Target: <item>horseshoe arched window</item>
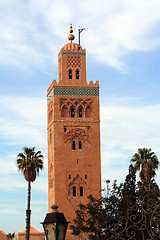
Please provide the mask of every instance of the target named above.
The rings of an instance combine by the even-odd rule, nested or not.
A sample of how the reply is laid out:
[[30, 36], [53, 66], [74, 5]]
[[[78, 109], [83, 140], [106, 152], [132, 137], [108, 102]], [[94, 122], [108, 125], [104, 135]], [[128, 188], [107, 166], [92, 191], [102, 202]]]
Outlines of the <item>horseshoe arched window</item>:
[[72, 141], [72, 150], [75, 150], [76, 149], [76, 145], [75, 141]]
[[73, 70], [69, 69], [69, 79], [72, 79], [72, 71]]
[[76, 195], [76, 186], [73, 186], [73, 197], [77, 196]]
[[75, 114], [75, 112], [74, 107], [71, 107], [70, 110], [70, 117], [74, 118]]
[[83, 194], [83, 187], [81, 185], [80, 190], [80, 195], [82, 198]]
[[79, 141], [79, 149], [82, 149], [82, 141]]
[[79, 70], [77, 68], [76, 73], [76, 79], [79, 79]]
[[78, 116], [81, 117], [82, 117], [82, 107], [79, 107], [78, 110]]

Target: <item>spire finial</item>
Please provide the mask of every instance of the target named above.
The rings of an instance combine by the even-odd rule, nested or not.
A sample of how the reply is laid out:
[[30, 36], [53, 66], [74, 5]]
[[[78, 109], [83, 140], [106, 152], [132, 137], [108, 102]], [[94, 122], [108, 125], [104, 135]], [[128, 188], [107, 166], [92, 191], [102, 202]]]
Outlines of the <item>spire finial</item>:
[[72, 24], [70, 24], [70, 32], [69, 30], [70, 34], [69, 33], [68, 38], [71, 42], [72, 44], [72, 42], [75, 38], [75, 36], [71, 33], [73, 33]]

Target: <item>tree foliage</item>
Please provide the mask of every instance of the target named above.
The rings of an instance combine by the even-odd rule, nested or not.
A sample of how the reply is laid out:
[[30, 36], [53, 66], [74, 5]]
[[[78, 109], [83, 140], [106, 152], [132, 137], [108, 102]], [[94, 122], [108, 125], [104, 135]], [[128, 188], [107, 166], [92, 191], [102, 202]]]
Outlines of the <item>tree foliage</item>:
[[[91, 194], [88, 198], [89, 201], [86, 205], [80, 204], [76, 213], [76, 217], [74, 220], [74, 224], [70, 227], [73, 231], [73, 235], [80, 235], [82, 239], [100, 240], [106, 239], [112, 236], [112, 232], [114, 228], [114, 225], [118, 223], [120, 216], [125, 215], [127, 210], [127, 206], [135, 203], [136, 199], [136, 181], [135, 170], [131, 164], [129, 168], [129, 173], [126, 177], [124, 184], [117, 185], [117, 183], [115, 180], [111, 189], [109, 196], [100, 198], [101, 199], [95, 199]], [[123, 224], [122, 222], [119, 224]]]
[[139, 175], [142, 183], [145, 184], [149, 184], [152, 178], [155, 177], [156, 173], [155, 170], [157, 170], [159, 165], [159, 161], [157, 157], [154, 152], [153, 152], [151, 148], [139, 148], [137, 153], [134, 154], [132, 160], [130, 161], [134, 163], [134, 168], [138, 171], [140, 172]]
[[31, 148], [25, 147], [21, 150], [23, 150], [23, 153], [19, 153], [17, 157], [17, 164], [18, 170], [23, 172], [25, 178], [28, 182], [33, 181], [31, 182], [35, 181], [37, 174], [39, 177], [39, 170], [42, 170], [43, 168], [43, 158], [44, 158], [41, 152], [42, 151], [39, 151], [35, 152], [35, 147]]
[[28, 201], [26, 213], [26, 240], [29, 240], [30, 230], [30, 218], [31, 212], [30, 208], [31, 196], [31, 182], [35, 181], [37, 174], [39, 177], [39, 170], [42, 170], [43, 168], [43, 159], [44, 157], [40, 151], [35, 152], [35, 147], [31, 148], [25, 147], [21, 150], [23, 150], [23, 152], [18, 154], [17, 159], [17, 166], [19, 171], [22, 171], [24, 177], [28, 183]]
[[[136, 153], [133, 157], [131, 161], [136, 163], [133, 167], [132, 163], [129, 167], [129, 172], [125, 179], [124, 183], [118, 185], [115, 179], [112, 188], [109, 193], [107, 191], [107, 197], [103, 197], [99, 199], [95, 199], [92, 195], [88, 197], [88, 202], [86, 205], [80, 204], [76, 212], [76, 217], [74, 220], [74, 224], [70, 226], [74, 235], [78, 236], [82, 239], [96, 240], [111, 239], [120, 239], [115, 237], [113, 237], [115, 232], [119, 232], [122, 239], [134, 239], [138, 240], [145, 239], [149, 239], [149, 233], [147, 229], [151, 229], [150, 224], [150, 218], [152, 211], [150, 210], [149, 214], [147, 213], [148, 209], [154, 207], [152, 203], [150, 206], [150, 199], [156, 199], [157, 195], [154, 195], [155, 193], [160, 192], [158, 186], [154, 180], [155, 171], [158, 167], [159, 163], [158, 159], [154, 153], [149, 149], [138, 149], [138, 156]], [[142, 177], [140, 182], [136, 182], [136, 171], [140, 169], [144, 173], [139, 175]], [[140, 223], [145, 226], [145, 230], [143, 231], [140, 226], [136, 225], [138, 223]], [[155, 220], [155, 229], [159, 229], [160, 225]], [[143, 218], [143, 208], [147, 209], [146, 213], [146, 217]], [[133, 208], [133, 216], [135, 217], [134, 221], [128, 215], [132, 213]], [[146, 190], [147, 183], [150, 187]], [[149, 173], [145, 171], [149, 168]], [[109, 180], [107, 180], [107, 188], [108, 186]], [[127, 229], [127, 231], [121, 231], [123, 229]], [[130, 238], [126, 236], [126, 232], [130, 237]], [[155, 190], [154, 194], [151, 190]], [[132, 237], [135, 233], [135, 238]], [[139, 205], [137, 206], [137, 201]], [[134, 224], [133, 222], [137, 222]]]

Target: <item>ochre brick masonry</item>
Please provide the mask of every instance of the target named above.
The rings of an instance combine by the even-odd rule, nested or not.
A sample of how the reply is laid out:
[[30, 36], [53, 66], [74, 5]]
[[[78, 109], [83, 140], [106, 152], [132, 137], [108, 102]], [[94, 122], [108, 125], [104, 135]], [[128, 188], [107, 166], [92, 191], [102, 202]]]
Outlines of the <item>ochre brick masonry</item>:
[[[79, 202], [86, 204], [88, 195], [92, 194], [94, 197], [99, 198], [101, 194], [101, 171], [100, 148], [100, 128], [99, 105], [99, 84], [97, 81], [94, 85], [92, 81], [88, 84], [86, 80], [86, 50], [83, 50], [80, 45], [71, 42], [63, 46], [58, 56], [59, 58], [59, 80], [58, 84], [54, 79], [47, 92], [48, 100], [48, 190], [49, 196], [48, 200], [49, 208], [49, 212], [51, 209], [51, 205], [56, 203], [59, 207], [59, 212], [63, 212], [67, 220], [72, 223], [72, 222], [75, 217], [75, 211]], [[70, 231], [68, 231], [66, 240], [77, 239], [73, 236], [70, 236]]]

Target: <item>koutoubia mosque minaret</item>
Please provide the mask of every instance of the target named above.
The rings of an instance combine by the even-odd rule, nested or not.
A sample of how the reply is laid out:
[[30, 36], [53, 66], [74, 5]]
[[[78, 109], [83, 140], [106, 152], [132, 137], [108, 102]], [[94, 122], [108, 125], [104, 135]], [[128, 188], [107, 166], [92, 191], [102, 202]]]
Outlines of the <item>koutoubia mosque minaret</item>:
[[[89, 85], [86, 80], [86, 50], [82, 48], [79, 44], [73, 43], [74, 37], [71, 24], [68, 39], [71, 41], [63, 46], [58, 55], [59, 75], [59, 79], [58, 84], [55, 79], [51, 84], [47, 91], [48, 109], [48, 196], [49, 211], [52, 205], [56, 203], [59, 207], [59, 212], [63, 212], [67, 220], [72, 223], [72, 222], [75, 217], [75, 211], [79, 203], [87, 204], [87, 195], [92, 195], [98, 199], [101, 195], [101, 170], [100, 147], [100, 125], [99, 102], [99, 83], [97, 80], [95, 84], [90, 80]], [[66, 240], [77, 239], [68, 235]]]

